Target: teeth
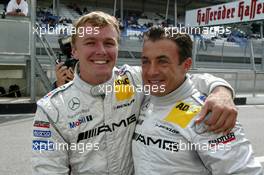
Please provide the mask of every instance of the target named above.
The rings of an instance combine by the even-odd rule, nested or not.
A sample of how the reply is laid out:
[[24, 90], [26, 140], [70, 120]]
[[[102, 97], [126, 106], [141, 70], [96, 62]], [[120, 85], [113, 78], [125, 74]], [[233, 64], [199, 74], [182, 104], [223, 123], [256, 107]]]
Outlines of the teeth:
[[95, 64], [106, 64], [108, 62], [106, 61], [94, 61]]
[[156, 83], [159, 83], [161, 81], [149, 81], [154, 84]]

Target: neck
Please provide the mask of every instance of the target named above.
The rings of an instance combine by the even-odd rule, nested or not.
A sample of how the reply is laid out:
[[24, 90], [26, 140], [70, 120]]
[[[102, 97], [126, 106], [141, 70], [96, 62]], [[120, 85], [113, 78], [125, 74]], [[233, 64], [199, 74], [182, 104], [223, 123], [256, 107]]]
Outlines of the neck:
[[171, 93], [172, 92], [173, 92], [183, 85], [186, 79], [186, 77], [183, 77], [181, 81], [176, 85], [174, 89], [167, 93], [163, 95], [160, 96], [165, 96]]
[[108, 75], [102, 75], [100, 76], [96, 75], [92, 72], [87, 71], [87, 69], [81, 67], [79, 62], [78, 62], [75, 67], [75, 73], [78, 74], [79, 74], [80, 78], [87, 83], [91, 85], [98, 85], [106, 82], [111, 79], [112, 75], [112, 73]]
[[97, 85], [107, 82], [110, 78], [111, 80], [111, 77], [112, 75], [107, 76], [95, 77], [92, 75], [84, 75], [80, 73], [80, 78], [86, 82], [91, 85]]
[[196, 91], [193, 86], [193, 84], [190, 79], [189, 77], [186, 77], [185, 81], [176, 89], [168, 94], [167, 94], [164, 96], [151, 96], [152, 101], [154, 104], [155, 105], [160, 106], [164, 106], [173, 104], [177, 101], [183, 100], [184, 99], [191, 95]]

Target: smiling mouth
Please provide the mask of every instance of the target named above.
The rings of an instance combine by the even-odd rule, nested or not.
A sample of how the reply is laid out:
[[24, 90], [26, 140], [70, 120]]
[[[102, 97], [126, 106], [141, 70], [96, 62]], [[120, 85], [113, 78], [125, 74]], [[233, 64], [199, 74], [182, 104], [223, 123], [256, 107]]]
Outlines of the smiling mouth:
[[103, 65], [109, 63], [109, 60], [93, 60], [92, 62], [95, 64], [99, 65]]
[[158, 84], [164, 82], [163, 80], [149, 80], [147, 81], [151, 84]]

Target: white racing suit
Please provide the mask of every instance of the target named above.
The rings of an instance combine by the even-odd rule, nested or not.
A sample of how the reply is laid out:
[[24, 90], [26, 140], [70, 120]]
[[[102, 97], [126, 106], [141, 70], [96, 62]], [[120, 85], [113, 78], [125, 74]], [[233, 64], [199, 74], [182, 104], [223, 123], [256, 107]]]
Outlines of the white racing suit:
[[[144, 93], [140, 90], [128, 91], [111, 91], [109, 85], [115, 88], [131, 86], [142, 87], [141, 70], [137, 67], [133, 67], [125, 66], [121, 69], [114, 68], [112, 78], [104, 84], [92, 86], [83, 81], [76, 72], [74, 80], [52, 91], [37, 102], [37, 109], [33, 124], [32, 157], [32, 162], [33, 174], [69, 174], [69, 172], [80, 175], [97, 174], [103, 175], [107, 174], [116, 175], [130, 175], [134, 172], [131, 148], [131, 142], [142, 101], [144, 97]], [[232, 89], [224, 80], [214, 77], [208, 74], [198, 76], [195, 79], [199, 87], [202, 87], [204, 91], [208, 93], [215, 87], [221, 85], [226, 86]]]
[[143, 103], [132, 142], [132, 149], [135, 171], [135, 175], [173, 175], [177, 174], [192, 175], [196, 174], [198, 175], [215, 174], [219, 175], [232, 174], [259, 175], [262, 174], [261, 164], [254, 159], [253, 154], [252, 147], [248, 139], [245, 138], [243, 129], [238, 122], [235, 127], [228, 135], [217, 134], [210, 132], [206, 132], [206, 125], [203, 123], [199, 125], [194, 124], [195, 119], [197, 119], [203, 103], [205, 96], [195, 89], [188, 75], [185, 81], [178, 89], [167, 95], [162, 97], [151, 96]]

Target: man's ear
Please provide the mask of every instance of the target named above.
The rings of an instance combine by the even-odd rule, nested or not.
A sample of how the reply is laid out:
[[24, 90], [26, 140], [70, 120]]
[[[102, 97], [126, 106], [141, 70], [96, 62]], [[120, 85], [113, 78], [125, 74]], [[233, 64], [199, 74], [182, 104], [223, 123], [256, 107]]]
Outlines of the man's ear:
[[71, 52], [73, 56], [76, 60], [79, 60], [77, 51], [75, 46], [72, 46], [72, 48]]
[[184, 62], [184, 69], [186, 72], [190, 70], [188, 69], [190, 69], [192, 65], [192, 60], [190, 56], [189, 58], [187, 58]]

